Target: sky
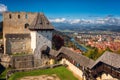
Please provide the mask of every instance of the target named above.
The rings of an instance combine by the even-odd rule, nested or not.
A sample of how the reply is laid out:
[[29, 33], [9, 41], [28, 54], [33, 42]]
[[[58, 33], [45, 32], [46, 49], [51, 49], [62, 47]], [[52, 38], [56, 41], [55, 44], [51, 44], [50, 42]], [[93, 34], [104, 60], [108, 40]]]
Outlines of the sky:
[[85, 18], [89, 19], [90, 17], [90, 19], [98, 17], [113, 16], [120, 16], [120, 0], [0, 0], [0, 13], [1, 13], [7, 10], [8, 11], [17, 12], [21, 11], [28, 12], [42, 12], [49, 18], [70, 18], [74, 19], [79, 18]]

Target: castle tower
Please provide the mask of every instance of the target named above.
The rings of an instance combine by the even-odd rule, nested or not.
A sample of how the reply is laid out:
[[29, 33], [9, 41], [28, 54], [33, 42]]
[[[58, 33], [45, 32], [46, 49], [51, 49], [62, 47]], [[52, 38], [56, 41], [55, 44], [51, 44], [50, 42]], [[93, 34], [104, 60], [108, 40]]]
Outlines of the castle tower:
[[53, 47], [52, 46], [52, 42], [51, 44], [52, 38], [52, 32], [54, 29], [54, 28], [48, 20], [44, 15], [43, 13], [38, 13], [32, 24], [29, 26], [29, 28], [31, 32], [30, 31], [31, 35], [31, 47], [35, 53], [35, 56], [38, 57], [38, 55], [40, 60], [41, 58], [41, 48], [42, 50], [44, 46], [45, 48], [45, 46], [49, 48]]

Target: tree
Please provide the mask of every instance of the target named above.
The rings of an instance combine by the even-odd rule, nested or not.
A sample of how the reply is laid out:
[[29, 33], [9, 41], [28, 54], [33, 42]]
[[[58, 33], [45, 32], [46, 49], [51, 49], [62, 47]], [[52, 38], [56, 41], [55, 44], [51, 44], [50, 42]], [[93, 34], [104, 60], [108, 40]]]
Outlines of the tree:
[[63, 46], [64, 46], [64, 40], [61, 36], [57, 35], [54, 35], [52, 39], [52, 43], [55, 49], [58, 50]]

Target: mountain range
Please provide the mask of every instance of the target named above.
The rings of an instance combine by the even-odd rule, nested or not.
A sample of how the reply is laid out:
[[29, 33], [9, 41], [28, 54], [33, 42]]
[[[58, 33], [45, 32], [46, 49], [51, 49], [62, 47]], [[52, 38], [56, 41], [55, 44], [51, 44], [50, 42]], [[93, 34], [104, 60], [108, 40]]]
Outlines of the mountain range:
[[115, 31], [119, 32], [120, 30], [120, 18], [116, 17], [118, 18], [114, 17], [104, 17], [106, 18], [101, 18], [93, 19], [89, 20], [91, 19], [87, 20], [89, 19], [71, 19], [61, 18], [53, 19], [49, 19], [55, 27], [57, 29], [64, 30], [68, 29], [66, 30], [73, 30], [77, 31], [84, 30], [104, 30]]
[[[87, 31], [93, 31], [94, 30], [107, 31], [105, 30], [110, 31], [115, 31], [120, 32], [120, 18], [119, 17], [115, 18], [117, 17], [104, 17], [106, 18], [91, 19], [87, 20], [89, 19], [72, 19], [60, 18], [52, 19], [54, 18], [50, 19], [49, 19], [51, 23], [52, 23], [55, 28], [55, 29], [60, 30], [65, 30], [80, 31], [84, 31], [82, 30]], [[2, 28], [2, 22], [0, 22], [0, 32]]]

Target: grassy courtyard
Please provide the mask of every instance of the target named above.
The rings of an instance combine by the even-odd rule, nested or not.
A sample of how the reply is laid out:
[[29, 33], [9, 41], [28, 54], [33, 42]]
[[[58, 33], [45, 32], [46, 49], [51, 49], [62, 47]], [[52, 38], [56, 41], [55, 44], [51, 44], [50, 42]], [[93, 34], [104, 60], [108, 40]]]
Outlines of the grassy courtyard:
[[49, 75], [56, 74], [60, 79], [61, 80], [79, 80], [75, 77], [74, 77], [73, 73], [64, 67], [62, 66], [63, 67], [58, 67], [51, 69], [37, 70], [35, 70], [27, 72], [17, 72], [10, 77], [9, 80], [16, 80], [26, 76], [34, 76], [45, 75]]

